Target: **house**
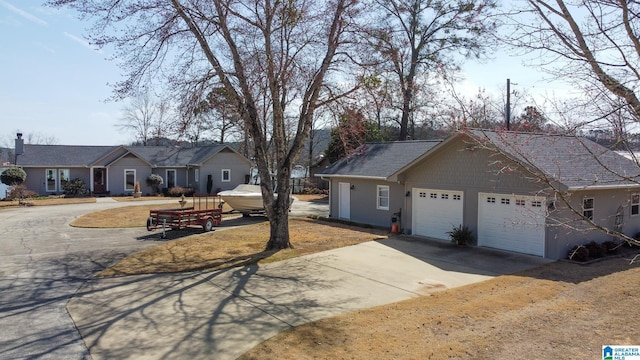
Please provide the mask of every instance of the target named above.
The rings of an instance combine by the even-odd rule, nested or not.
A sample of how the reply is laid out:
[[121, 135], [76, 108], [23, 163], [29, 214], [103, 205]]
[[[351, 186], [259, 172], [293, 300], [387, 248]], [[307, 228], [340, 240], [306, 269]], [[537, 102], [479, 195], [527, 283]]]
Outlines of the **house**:
[[[631, 237], [640, 231], [640, 170], [634, 162], [587, 139], [573, 136], [491, 131], [471, 129], [459, 132], [425, 150], [421, 154], [398, 152], [398, 145], [366, 144], [348, 158], [342, 159], [323, 171], [322, 176], [330, 181], [330, 212], [331, 216], [374, 225], [388, 225], [391, 218], [396, 217], [405, 233], [437, 239], [448, 240], [447, 232], [460, 225], [467, 226], [474, 234], [478, 245], [555, 259], [564, 258], [571, 247], [589, 242], [610, 240], [611, 236], [595, 227], [621, 231]], [[371, 164], [376, 158], [391, 162], [396, 157], [400, 166], [392, 166], [390, 171], [381, 171], [380, 166]], [[390, 196], [385, 200], [387, 188]]]
[[86, 183], [92, 194], [131, 194], [134, 190], [135, 183], [139, 181], [142, 193], [152, 193], [153, 189], [147, 186], [146, 179], [151, 174], [159, 174], [163, 179], [163, 188], [171, 188], [176, 186], [191, 188], [197, 193], [206, 193], [208, 178], [212, 179], [212, 192], [231, 189], [238, 185], [246, 182], [251, 164], [248, 159], [227, 145], [220, 145], [185, 148], [181, 147], [145, 146], [86, 146], [64, 145], [38, 145], [24, 144], [20, 133], [16, 141], [16, 165], [21, 167], [28, 174], [25, 184], [28, 189], [43, 195], [63, 193], [63, 182], [78, 178]]

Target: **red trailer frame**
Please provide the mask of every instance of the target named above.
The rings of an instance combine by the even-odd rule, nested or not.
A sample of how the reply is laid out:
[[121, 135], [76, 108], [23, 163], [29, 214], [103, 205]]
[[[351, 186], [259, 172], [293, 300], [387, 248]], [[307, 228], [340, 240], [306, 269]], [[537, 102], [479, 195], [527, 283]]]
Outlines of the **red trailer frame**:
[[162, 238], [166, 237], [165, 231], [168, 228], [175, 230], [182, 229], [189, 227], [201, 227], [206, 232], [212, 231], [215, 226], [218, 226], [222, 219], [222, 207], [224, 203], [219, 196], [203, 195], [194, 195], [192, 199], [192, 207], [185, 207], [187, 201], [183, 198], [179, 202], [183, 207], [170, 209], [160, 209], [150, 210], [150, 215], [147, 220], [147, 230], [152, 231], [159, 228], [163, 229]]

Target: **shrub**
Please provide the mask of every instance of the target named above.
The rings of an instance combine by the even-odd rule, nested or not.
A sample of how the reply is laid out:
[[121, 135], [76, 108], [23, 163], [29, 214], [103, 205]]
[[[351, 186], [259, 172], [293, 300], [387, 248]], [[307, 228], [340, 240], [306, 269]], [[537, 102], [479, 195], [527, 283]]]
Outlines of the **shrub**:
[[75, 179], [68, 181], [64, 183], [63, 188], [65, 195], [70, 196], [84, 196], [88, 194], [86, 183], [82, 179], [76, 178]]
[[37, 193], [33, 191], [27, 189], [26, 186], [21, 184], [22, 185], [15, 185], [11, 187], [7, 195], [6, 199], [9, 200], [16, 200], [28, 198], [33, 198], [37, 196]]
[[11, 186], [23, 184], [26, 179], [26, 173], [23, 169], [16, 167], [12, 167], [3, 171], [0, 175], [0, 181], [4, 184]]
[[585, 246], [579, 245], [577, 245], [570, 249], [567, 259], [575, 261], [584, 262], [589, 258], [589, 251]]
[[594, 258], [599, 258], [605, 255], [606, 249], [604, 249], [602, 245], [594, 241], [590, 241], [586, 246], [589, 252], [589, 257]]
[[618, 248], [619, 248], [620, 244], [619, 244], [614, 241], [609, 240], [602, 243], [602, 247], [605, 249], [606, 253], [611, 254], [616, 253]]
[[182, 196], [183, 195], [188, 196], [192, 196], [194, 193], [194, 189], [190, 188], [185, 188], [178, 186], [176, 186], [168, 189], [166, 189], [165, 196], [178, 197]]
[[150, 187], [152, 188], [154, 194], [156, 194], [160, 192], [160, 187], [163, 183], [163, 179], [160, 175], [156, 174], [151, 174], [147, 177], [146, 182], [146, 184]]
[[473, 234], [467, 225], [459, 225], [453, 228], [452, 230], [446, 233], [450, 236], [451, 242], [457, 245], [465, 245], [471, 242], [473, 242], [474, 238]]

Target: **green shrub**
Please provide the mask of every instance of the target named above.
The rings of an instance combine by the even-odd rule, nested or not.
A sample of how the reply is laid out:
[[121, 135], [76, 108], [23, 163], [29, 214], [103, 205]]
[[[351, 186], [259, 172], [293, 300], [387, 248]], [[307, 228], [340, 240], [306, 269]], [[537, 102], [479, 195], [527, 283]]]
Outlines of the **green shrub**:
[[458, 225], [448, 232], [447, 233], [450, 237], [451, 242], [457, 245], [465, 245], [474, 241], [474, 237], [472, 232], [467, 225]]
[[0, 175], [0, 181], [4, 184], [11, 186], [23, 184], [26, 179], [26, 173], [23, 169], [16, 167], [12, 167], [3, 171]]
[[82, 179], [76, 178], [71, 180], [64, 183], [63, 185], [63, 189], [66, 196], [84, 196], [88, 194], [86, 183]]

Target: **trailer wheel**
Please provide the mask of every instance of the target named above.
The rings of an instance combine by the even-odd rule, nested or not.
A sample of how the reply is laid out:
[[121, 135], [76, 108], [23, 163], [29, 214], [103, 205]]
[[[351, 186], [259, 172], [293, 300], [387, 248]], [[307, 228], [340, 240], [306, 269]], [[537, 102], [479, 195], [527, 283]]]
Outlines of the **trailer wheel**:
[[148, 231], [152, 231], [153, 229], [153, 218], [151, 217], [149, 217], [147, 218], [146, 227]]
[[203, 229], [205, 232], [209, 232], [213, 230], [214, 225], [214, 221], [210, 216], [209, 219], [208, 217], [203, 225]]

